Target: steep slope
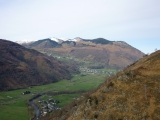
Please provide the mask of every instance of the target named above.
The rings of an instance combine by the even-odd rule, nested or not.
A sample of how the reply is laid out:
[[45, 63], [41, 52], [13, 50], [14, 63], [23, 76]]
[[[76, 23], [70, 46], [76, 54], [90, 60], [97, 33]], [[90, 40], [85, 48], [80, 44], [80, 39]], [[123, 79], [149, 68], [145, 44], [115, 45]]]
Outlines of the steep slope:
[[159, 120], [160, 118], [160, 62], [160, 51], [158, 51], [148, 56], [146, 56], [142, 59], [128, 67], [111, 78], [106, 80], [107, 81], [91, 94], [87, 96], [83, 96], [78, 99], [80, 100], [73, 101], [70, 105], [58, 112], [58, 110], [56, 114], [56, 115], [45, 119], [53, 119], [57, 118], [59, 120], [83, 120], [95, 120], [93, 119], [102, 120]]
[[43, 51], [44, 49], [51, 53], [53, 52], [54, 54], [61, 55], [65, 56], [66, 55], [76, 58], [81, 59], [79, 60], [89, 61], [94, 64], [95, 63], [103, 65], [105, 67], [110, 68], [121, 69], [132, 63], [136, 61], [144, 56], [144, 53], [143, 53], [135, 48], [122, 41], [110, 41], [103, 38], [99, 38], [91, 40], [84, 39], [80, 38], [76, 38], [72, 40], [70, 40], [70, 39], [66, 41], [62, 41], [58, 43], [59, 42], [53, 41], [54, 42], [55, 42], [53, 46], [51, 40], [46, 39], [35, 42], [27, 46], [40, 51]]
[[57, 60], [51, 57], [46, 56], [34, 50], [30, 49], [28, 49], [20, 45], [13, 42], [8, 41], [0, 39], [0, 91], [13, 89], [22, 88], [33, 85], [37, 85], [49, 83], [58, 81], [65, 78], [68, 79], [70, 78], [72, 73], [76, 72], [76, 68], [72, 65], [72, 66], [68, 64], [60, 62]]

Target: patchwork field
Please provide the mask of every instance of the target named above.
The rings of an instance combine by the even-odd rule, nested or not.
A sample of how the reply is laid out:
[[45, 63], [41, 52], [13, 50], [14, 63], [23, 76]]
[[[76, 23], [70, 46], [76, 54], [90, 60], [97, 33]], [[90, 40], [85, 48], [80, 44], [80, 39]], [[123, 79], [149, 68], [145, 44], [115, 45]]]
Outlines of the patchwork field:
[[[53, 91], [51, 92], [58, 91], [64, 91], [69, 90], [67, 91], [82, 90], [90, 90], [95, 88], [105, 81], [106, 74], [100, 74], [96, 75], [94, 74], [90, 74], [83, 76], [80, 73], [79, 75], [75, 75], [71, 80], [63, 80], [59, 82], [45, 85], [39, 86], [34, 86], [30, 88], [14, 90], [0, 93], [0, 119], [3, 120], [27, 120], [30, 118], [27, 105], [26, 102], [29, 99], [34, 95], [40, 93], [45, 93], [49, 91]], [[75, 98], [79, 96], [81, 94], [75, 93], [77, 94], [62, 94], [54, 96], [51, 96], [55, 99], [60, 101], [61, 102], [57, 105], [61, 107], [62, 107], [66, 105]], [[22, 93], [26, 91], [30, 91], [32, 93], [24, 95]], [[48, 96], [44, 96], [44, 99], [48, 99]]]

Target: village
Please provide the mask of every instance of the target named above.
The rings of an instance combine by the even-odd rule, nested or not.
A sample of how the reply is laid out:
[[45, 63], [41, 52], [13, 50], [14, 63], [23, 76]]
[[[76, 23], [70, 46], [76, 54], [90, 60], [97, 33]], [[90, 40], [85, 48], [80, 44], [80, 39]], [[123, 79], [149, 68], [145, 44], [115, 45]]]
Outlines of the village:
[[55, 100], [52, 98], [51, 98], [47, 100], [39, 100], [37, 104], [38, 108], [39, 106], [39, 110], [40, 112], [39, 117], [43, 117], [47, 115], [49, 113], [55, 110], [62, 109], [56, 105], [60, 102], [56, 100]]
[[79, 72], [80, 71], [87, 74], [105, 74], [109, 76], [110, 76], [116, 73], [117, 72], [110, 72], [102, 70], [98, 69], [100, 70], [92, 69], [91, 69], [84, 67], [80, 66], [79, 68]]
[[[105, 74], [110, 77], [112, 75], [116, 74], [115, 70], [114, 72], [112, 71], [108, 72], [110, 71], [106, 71], [101, 69], [90, 69], [86, 67], [80, 66], [79, 69], [79, 71], [87, 74]], [[46, 54], [49, 56], [51, 56], [57, 59], [66, 59], [70, 60], [79, 61], [80, 62], [77, 58], [69, 57], [71, 56], [66, 57], [62, 56], [57, 56], [53, 55], [50, 53]]]

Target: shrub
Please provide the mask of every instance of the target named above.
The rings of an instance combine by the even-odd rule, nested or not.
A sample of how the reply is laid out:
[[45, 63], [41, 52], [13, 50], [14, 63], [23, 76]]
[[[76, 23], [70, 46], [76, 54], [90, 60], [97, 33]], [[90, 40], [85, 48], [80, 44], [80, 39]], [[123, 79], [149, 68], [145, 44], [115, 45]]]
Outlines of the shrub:
[[99, 99], [95, 98], [95, 104], [98, 105], [98, 100]]
[[115, 83], [110, 82], [109, 84], [109, 88], [111, 86], [112, 88], [114, 84]]
[[95, 113], [94, 118], [96, 118], [97, 120], [98, 116], [97, 113], [96, 115]]

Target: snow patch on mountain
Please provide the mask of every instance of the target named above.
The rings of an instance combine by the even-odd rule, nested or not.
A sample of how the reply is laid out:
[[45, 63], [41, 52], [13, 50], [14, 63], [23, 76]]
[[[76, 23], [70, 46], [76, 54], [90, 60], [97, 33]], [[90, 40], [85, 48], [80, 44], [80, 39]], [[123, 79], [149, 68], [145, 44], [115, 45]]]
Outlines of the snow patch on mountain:
[[61, 40], [66, 41], [71, 40], [68, 38], [60, 38]]
[[70, 41], [77, 42], [83, 39], [80, 39], [82, 38], [77, 37], [72, 39], [66, 38], [60, 38], [65, 41]]
[[21, 45], [24, 44], [28, 44], [36, 41], [28, 39], [27, 39], [23, 39], [25, 40], [13, 41]]
[[58, 38], [52, 37], [50, 38], [48, 38], [58, 43], [62, 43], [63, 41], [63, 40]]
[[77, 42], [82, 40], [82, 38], [77, 37], [71, 40]]
[[49, 38], [52, 40], [59, 43], [60, 42], [67, 41], [71, 41], [76, 42], [82, 40], [81, 38], [77, 37], [73, 39], [65, 38], [59, 38], [51, 37], [53, 38]]

